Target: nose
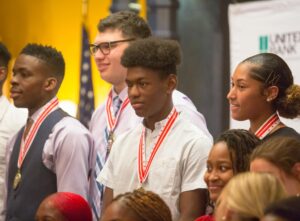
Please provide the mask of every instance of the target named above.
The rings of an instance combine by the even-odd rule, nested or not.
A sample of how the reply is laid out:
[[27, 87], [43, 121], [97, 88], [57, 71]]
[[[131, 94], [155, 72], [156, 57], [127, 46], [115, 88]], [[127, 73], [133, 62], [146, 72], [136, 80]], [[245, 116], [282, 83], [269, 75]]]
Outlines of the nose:
[[128, 87], [128, 95], [130, 98], [134, 98], [139, 96], [140, 94], [139, 89], [137, 85], [132, 85], [134, 86]]
[[13, 74], [10, 81], [10, 84], [13, 85], [17, 84], [18, 80], [18, 79], [17, 75], [15, 75]]
[[105, 58], [105, 56], [99, 48], [93, 55], [96, 61], [97, 60], [101, 60]]
[[230, 100], [234, 99], [236, 94], [235, 95], [235, 91], [234, 87], [231, 87], [227, 95], [227, 99]]
[[219, 176], [217, 171], [216, 170], [212, 170], [209, 174], [208, 179], [210, 181], [215, 181], [219, 179]]

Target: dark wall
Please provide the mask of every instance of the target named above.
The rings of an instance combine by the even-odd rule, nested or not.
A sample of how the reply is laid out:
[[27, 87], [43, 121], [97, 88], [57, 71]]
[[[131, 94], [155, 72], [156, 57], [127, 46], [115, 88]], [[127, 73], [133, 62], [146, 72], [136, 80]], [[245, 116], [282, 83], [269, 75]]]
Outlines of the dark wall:
[[227, 9], [229, 1], [223, 0], [180, 0], [180, 6], [177, 13], [178, 34], [183, 53], [183, 61], [179, 73], [179, 89], [188, 95], [193, 101], [201, 113], [205, 116], [208, 127], [214, 138], [221, 132], [228, 128], [229, 123], [228, 102], [227, 104], [226, 94], [229, 88], [229, 58]]
[[[227, 92], [229, 89], [229, 42], [227, 10], [230, 0], [147, 0], [148, 12], [147, 10], [148, 21], [153, 31], [153, 34], [160, 37], [178, 39], [181, 45], [183, 56], [182, 63], [179, 70], [179, 85], [178, 89], [188, 95], [206, 119], [208, 128], [214, 137], [216, 137], [229, 126], [229, 118], [228, 103], [226, 97]], [[128, 3], [137, 1], [133, 0], [114, 0], [111, 9], [115, 11], [124, 9], [128, 9]]]

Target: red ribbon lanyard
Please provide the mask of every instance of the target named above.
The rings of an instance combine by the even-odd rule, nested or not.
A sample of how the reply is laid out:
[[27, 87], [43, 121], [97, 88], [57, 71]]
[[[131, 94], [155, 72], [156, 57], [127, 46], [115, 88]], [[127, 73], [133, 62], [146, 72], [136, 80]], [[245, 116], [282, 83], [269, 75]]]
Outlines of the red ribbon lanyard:
[[274, 128], [281, 122], [277, 114], [275, 113], [269, 117], [261, 126], [255, 133], [256, 136], [260, 139], [262, 139], [268, 135], [273, 128]]
[[37, 119], [33, 124], [25, 140], [22, 139], [21, 144], [21, 146], [18, 159], [18, 168], [21, 168], [21, 166], [27, 154], [34, 139], [39, 128], [44, 120], [49, 114], [53, 110], [58, 106], [58, 102], [59, 103], [57, 98], [55, 98], [49, 103], [45, 106], [43, 111], [38, 115]]
[[151, 153], [148, 161], [146, 165], [144, 165], [144, 156], [143, 156], [145, 152], [145, 142], [144, 144], [145, 136], [145, 129], [144, 127], [141, 135], [138, 152], [138, 174], [140, 183], [144, 182], [148, 176], [150, 167], [155, 156], [163, 141], [166, 137], [171, 128], [175, 121], [178, 115], [178, 113], [174, 107], [168, 116], [168, 120], [164, 127], [162, 129], [159, 136], [158, 137], [154, 147]]
[[107, 123], [108, 128], [110, 132], [113, 132], [115, 128], [118, 123], [120, 116], [122, 112], [128, 104], [129, 103], [129, 99], [127, 96], [126, 98], [122, 104], [120, 109], [116, 117], [114, 117], [112, 103], [112, 90], [111, 90], [108, 96], [108, 98], [106, 104]]

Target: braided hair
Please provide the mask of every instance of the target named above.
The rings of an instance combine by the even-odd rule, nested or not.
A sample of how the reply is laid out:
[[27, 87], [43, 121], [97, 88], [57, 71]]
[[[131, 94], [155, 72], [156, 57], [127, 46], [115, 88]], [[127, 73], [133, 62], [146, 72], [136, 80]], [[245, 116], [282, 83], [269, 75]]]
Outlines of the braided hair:
[[233, 173], [236, 174], [242, 172], [249, 171], [249, 167], [250, 155], [254, 149], [259, 143], [260, 141], [255, 135], [248, 131], [243, 129], [232, 129], [230, 130], [224, 131], [214, 143], [225, 142], [228, 148], [231, 162], [232, 162], [233, 169]]
[[166, 203], [160, 198], [160, 196], [151, 191], [147, 191], [142, 188], [133, 191], [118, 195], [112, 202], [119, 202], [123, 206], [130, 210], [142, 221], [172, 221], [172, 218], [170, 210]]

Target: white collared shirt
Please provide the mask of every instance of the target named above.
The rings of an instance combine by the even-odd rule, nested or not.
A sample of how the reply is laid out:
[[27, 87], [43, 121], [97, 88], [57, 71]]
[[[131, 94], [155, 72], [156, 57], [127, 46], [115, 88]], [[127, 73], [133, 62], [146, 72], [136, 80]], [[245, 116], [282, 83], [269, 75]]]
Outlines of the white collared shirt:
[[[174, 221], [179, 220], [179, 196], [181, 192], [203, 188], [207, 188], [202, 178], [206, 169], [206, 163], [207, 157], [212, 145], [211, 141], [206, 135], [180, 115], [179, 115], [155, 156], [151, 166], [147, 180], [142, 184], [143, 188], [153, 191], [161, 196], [170, 208]], [[142, 122], [134, 129], [119, 136], [116, 140], [112, 147], [112, 151], [102, 171], [96, 180], [112, 189], [114, 193], [114, 197], [125, 192], [132, 191], [140, 186], [138, 175], [138, 159], [137, 161], [139, 142], [143, 126]], [[155, 141], [164, 122], [157, 122], [153, 131], [147, 130], [146, 143], [146, 148], [152, 148], [151, 144]], [[148, 155], [152, 150], [147, 150]]]
[[21, 127], [25, 125], [27, 117], [27, 109], [21, 108], [17, 108], [11, 103], [9, 101], [5, 96], [0, 96], [0, 212], [2, 209], [3, 201], [4, 197], [3, 193], [6, 167], [5, 158], [7, 142]]
[[[173, 103], [177, 111], [181, 113], [181, 116], [189, 121], [197, 127], [212, 141], [212, 137], [207, 128], [205, 119], [203, 115], [198, 111], [190, 99], [184, 94], [176, 90], [174, 90], [172, 95]], [[91, 120], [89, 129], [95, 141], [95, 145], [96, 149], [100, 153], [103, 166], [105, 163], [105, 159], [107, 151], [106, 143], [105, 138], [104, 131], [107, 125], [107, 118], [105, 109], [106, 107], [106, 100], [94, 112]], [[123, 133], [135, 128], [142, 120], [142, 118], [137, 116], [133, 108], [129, 103], [125, 108], [122, 113], [119, 120], [118, 124], [115, 129], [114, 134], [114, 138], [116, 138]], [[127, 97], [127, 88], [124, 88], [118, 96], [123, 102]], [[117, 94], [112, 89], [112, 100]]]

